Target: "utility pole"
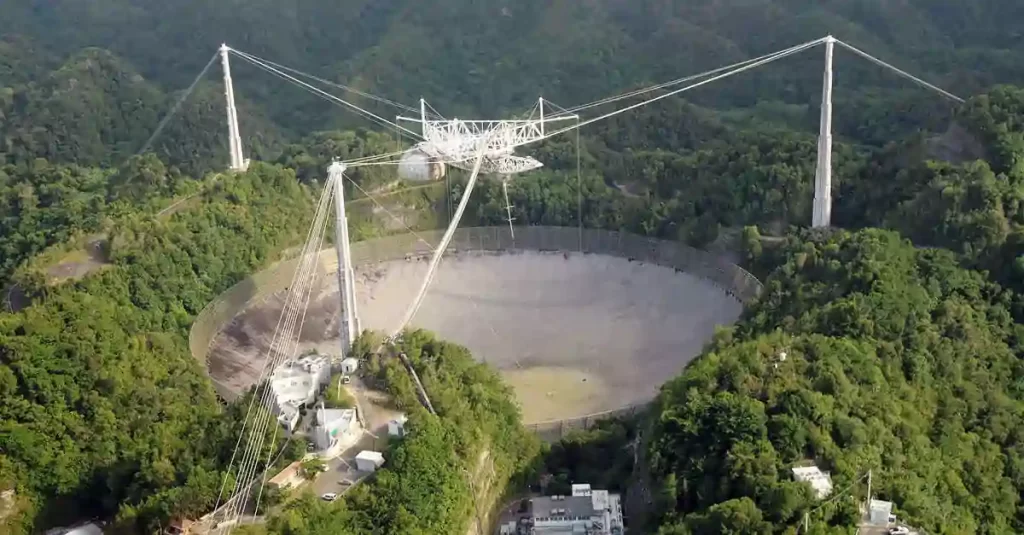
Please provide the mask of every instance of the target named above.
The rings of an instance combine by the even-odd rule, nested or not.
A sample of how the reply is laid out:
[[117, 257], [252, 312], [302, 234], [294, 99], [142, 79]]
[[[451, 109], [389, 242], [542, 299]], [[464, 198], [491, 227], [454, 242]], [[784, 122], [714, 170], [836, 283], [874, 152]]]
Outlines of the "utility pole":
[[805, 533], [809, 533], [809, 513], [805, 512], [804, 517], [804, 531]]
[[815, 190], [813, 206], [812, 227], [817, 228], [828, 227], [830, 223], [832, 199], [831, 197], [832, 177], [831, 153], [832, 149], [832, 92], [833, 70], [833, 55], [835, 39], [830, 34], [825, 41], [825, 66], [823, 78], [823, 87], [816, 173], [815, 178]]
[[338, 261], [338, 277], [340, 304], [340, 342], [343, 359], [349, 354], [354, 340], [360, 331], [356, 302], [354, 279], [354, 272], [352, 268], [349, 238], [343, 188], [345, 164], [335, 161], [328, 168], [328, 182], [333, 183], [336, 213], [335, 226], [335, 245]]
[[866, 510], [870, 516], [870, 510], [872, 497], [871, 492], [872, 494], [872, 472], [869, 468], [867, 476], [867, 501]]
[[229, 139], [230, 169], [234, 171], [244, 171], [247, 166], [243, 156], [243, 152], [240, 138], [237, 113], [233, 89], [229, 58], [230, 48], [225, 44], [221, 44], [220, 51], [224, 82], [225, 90], [227, 119]]

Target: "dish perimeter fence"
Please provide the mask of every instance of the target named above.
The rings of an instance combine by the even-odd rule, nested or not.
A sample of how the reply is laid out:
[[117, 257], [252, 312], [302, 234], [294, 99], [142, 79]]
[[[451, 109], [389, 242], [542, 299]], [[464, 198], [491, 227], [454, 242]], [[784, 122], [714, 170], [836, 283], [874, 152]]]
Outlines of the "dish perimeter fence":
[[[445, 254], [457, 254], [461, 251], [489, 251], [496, 252], [539, 251], [593, 254], [624, 258], [670, 268], [706, 279], [747, 306], [757, 299], [763, 290], [761, 282], [749, 272], [719, 256], [675, 242], [645, 237], [623, 232], [565, 227], [530, 226], [526, 227], [474, 227], [457, 229]], [[211, 344], [219, 332], [247, 308], [257, 305], [290, 285], [299, 263], [297, 248], [282, 260], [234, 285], [206, 306], [197, 316], [190, 331], [190, 351], [205, 368]], [[415, 260], [431, 254], [443, 235], [443, 229], [409, 234], [404, 234], [352, 243], [350, 248], [354, 267], [399, 260]], [[526, 425], [547, 440], [555, 440], [574, 429], [585, 429], [603, 419], [635, 415], [646, 408], [650, 401], [618, 409], [570, 419], [536, 423]], [[337, 257], [331, 247], [319, 253], [320, 270], [324, 274], [337, 271]], [[213, 379], [218, 394], [229, 401], [238, 395]]]

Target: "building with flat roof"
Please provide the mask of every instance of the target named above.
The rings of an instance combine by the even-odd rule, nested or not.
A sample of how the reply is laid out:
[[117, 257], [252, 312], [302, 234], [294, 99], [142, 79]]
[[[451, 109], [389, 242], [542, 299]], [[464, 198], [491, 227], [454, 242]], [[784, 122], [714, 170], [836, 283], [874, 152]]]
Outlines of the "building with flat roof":
[[279, 423], [289, 431], [293, 431], [299, 420], [301, 408], [314, 403], [321, 388], [329, 383], [331, 366], [329, 357], [310, 355], [286, 361], [274, 370], [269, 381], [269, 385], [273, 392], [275, 401], [274, 408]]
[[810, 484], [815, 493], [816, 499], [823, 499], [832, 493], [833, 487], [831, 478], [829, 473], [821, 471], [817, 466], [807, 466], [803, 467], [793, 467], [792, 469], [794, 480], [800, 482], [806, 482]]
[[893, 506], [892, 502], [880, 500], [871, 499], [869, 503], [868, 518], [869, 523], [876, 525], [887, 526], [895, 523], [897, 519], [892, 513]]
[[385, 460], [382, 453], [368, 450], [363, 450], [355, 458], [357, 470], [364, 472], [372, 472], [383, 465]]
[[341, 373], [347, 375], [353, 374], [358, 370], [359, 362], [356, 358], [349, 357], [342, 360], [341, 363]]
[[321, 451], [335, 450], [347, 448], [357, 442], [361, 434], [361, 428], [355, 409], [325, 409], [322, 402], [316, 413], [316, 422], [313, 433], [316, 447]]
[[603, 535], [619, 535], [624, 531], [620, 496], [604, 490], [594, 490], [587, 484], [574, 484], [572, 488], [573, 496], [549, 496], [530, 499], [530, 512], [528, 522], [532, 529], [531, 533], [539, 535], [572, 534]]

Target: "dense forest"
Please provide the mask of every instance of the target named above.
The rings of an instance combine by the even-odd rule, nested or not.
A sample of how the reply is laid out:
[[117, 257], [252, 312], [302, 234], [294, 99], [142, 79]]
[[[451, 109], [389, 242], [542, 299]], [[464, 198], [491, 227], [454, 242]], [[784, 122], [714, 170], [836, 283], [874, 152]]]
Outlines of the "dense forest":
[[[1021, 531], [1020, 492], [1024, 485], [1024, 365], [1020, 359], [1022, 327], [1010, 318], [1011, 293], [988, 281], [982, 274], [961, 269], [953, 252], [916, 248], [893, 232], [873, 229], [827, 237], [795, 236], [773, 254], [777, 266], [766, 279], [766, 293], [737, 327], [720, 333], [705, 355], [665, 386], [654, 409], [655, 435], [650, 447], [653, 469], [661, 480], [660, 497], [664, 524], [660, 533], [780, 533], [802, 521], [803, 513], [811, 512], [815, 532], [855, 524], [859, 515], [853, 502], [838, 498], [819, 508], [809, 497], [809, 487], [792, 482], [788, 468], [808, 460], [831, 471], [837, 489], [845, 488], [873, 469], [873, 495], [896, 502], [899, 516], [931, 533], [1005, 533]], [[863, 483], [848, 492], [863, 501], [866, 491]]]
[[[408, 104], [423, 96], [446, 116], [507, 115], [528, 109], [540, 95], [564, 107], [752, 57], [830, 33], [969, 99], [955, 106], [840, 50], [836, 58], [835, 224], [849, 231], [807, 233], [813, 191], [821, 57], [816, 50], [589, 128], [580, 137], [553, 138], [528, 149], [546, 168], [514, 180], [508, 189], [517, 223], [614, 228], [703, 246], [739, 236], [743, 261], [766, 282], [765, 294], [736, 327], [720, 332], [703, 357], [664, 387], [645, 424], [653, 430], [643, 444], [657, 495], [648, 528], [661, 534], [792, 533], [806, 512], [815, 533], [846, 533], [859, 517], [852, 500], [818, 503], [788, 475], [794, 463], [816, 462], [843, 488], [873, 470], [876, 495], [895, 502], [899, 516], [933, 533], [1024, 533], [1024, 371], [1021, 367], [1024, 299], [1024, 89], [1024, 71], [1020, 5], [994, 0], [809, 0], [472, 2], [445, 0], [428, 8], [411, 1], [185, 2], [59, 0], [45, 3], [9, 2], [0, 7], [0, 289], [19, 288], [32, 305], [0, 318], [0, 532], [22, 533], [90, 517], [108, 518], [117, 533], [151, 533], [170, 518], [203, 514], [215, 502], [236, 433], [239, 406], [221, 406], [185, 343], [190, 322], [211, 298], [296, 243], [329, 161], [394, 151], [402, 141], [236, 60], [234, 67], [245, 152], [257, 162], [246, 174], [219, 173], [226, 160], [223, 101], [214, 49], [222, 43]], [[391, 462], [374, 478], [335, 504], [300, 498], [270, 517], [265, 531], [287, 535], [330, 533], [458, 533], [478, 514], [474, 473], [484, 469], [489, 481], [520, 488], [549, 472], [557, 489], [581, 478], [622, 490], [633, 467], [622, 446], [635, 437], [635, 423], [609, 423], [545, 449], [523, 431], [508, 387], [461, 348], [414, 331], [401, 344], [430, 391], [440, 418], [419, 410], [410, 380], [395, 361], [370, 357], [375, 378], [411, 413], [410, 435], [391, 446]], [[472, 200], [465, 223], [504, 224], [506, 207], [499, 182], [484, 180]], [[61, 282], [47, 267], [75, 255], [95, 243], [97, 269], [83, 278]], [[393, 168], [353, 171], [350, 198], [396, 187]], [[302, 454], [297, 444], [268, 444], [282, 462]], [[461, 194], [464, 175], [453, 171], [448, 206]], [[211, 67], [186, 100], [180, 99], [209, 59]], [[396, 110], [351, 97], [389, 118]]]
[[202, 195], [201, 209], [183, 210], [166, 219], [140, 213], [121, 217], [109, 240], [110, 266], [78, 282], [45, 288], [45, 296], [17, 314], [0, 313], [0, 489], [17, 489], [21, 514], [3, 518], [9, 534], [33, 526], [46, 527], [98, 515], [113, 519], [122, 533], [146, 532], [172, 514], [197, 515], [211, 508], [220, 490], [223, 469], [237, 437], [240, 406], [225, 410], [217, 401], [210, 383], [188, 351], [187, 338], [192, 318], [215, 296], [294, 242], [296, 227], [279, 222], [309, 219], [310, 198], [291, 172], [260, 164], [244, 175], [223, 177]]

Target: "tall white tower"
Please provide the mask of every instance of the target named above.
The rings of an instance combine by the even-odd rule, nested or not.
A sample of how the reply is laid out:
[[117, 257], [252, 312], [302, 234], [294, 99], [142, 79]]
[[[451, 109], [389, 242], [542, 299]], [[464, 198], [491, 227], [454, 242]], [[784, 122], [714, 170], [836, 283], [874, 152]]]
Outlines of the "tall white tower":
[[346, 169], [345, 164], [335, 161], [328, 168], [328, 183], [333, 184], [336, 213], [335, 229], [336, 249], [338, 260], [338, 279], [341, 305], [340, 340], [343, 357], [348, 355], [351, 350], [351, 346], [355, 339], [361, 331], [357, 310], [353, 268], [352, 268], [349, 238], [343, 188], [344, 180], [343, 174]]
[[229, 54], [230, 48], [225, 44], [221, 44], [220, 50], [225, 89], [227, 118], [229, 138], [230, 169], [234, 171], [244, 171], [248, 166], [248, 161], [244, 159], [239, 131], [238, 121], [230, 69]]
[[832, 149], [832, 92], [833, 70], [833, 53], [835, 40], [831, 35], [826, 38], [825, 45], [826, 51], [819, 137], [813, 208], [812, 227], [816, 228], [829, 226], [831, 217], [832, 201], [831, 195], [832, 179], [831, 153]]

